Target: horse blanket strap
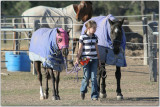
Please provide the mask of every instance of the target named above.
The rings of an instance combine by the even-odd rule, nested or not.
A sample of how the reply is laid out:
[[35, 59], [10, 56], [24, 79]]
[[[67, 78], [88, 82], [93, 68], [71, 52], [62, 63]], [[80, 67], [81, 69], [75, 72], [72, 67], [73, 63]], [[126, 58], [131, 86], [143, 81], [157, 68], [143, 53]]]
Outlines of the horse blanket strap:
[[77, 77], [77, 83], [78, 81], [78, 71], [80, 71], [81, 67], [78, 66], [78, 64], [75, 64], [71, 71], [68, 72], [66, 69], [66, 72], [67, 74], [72, 73], [76, 73], [76, 76], [74, 81], [75, 81]]
[[40, 61], [42, 62], [44, 67], [52, 68], [54, 70], [61, 72], [64, 68], [64, 61], [61, 51], [59, 50], [56, 42], [57, 28], [52, 29], [48, 28], [41, 28], [39, 29], [33, 33], [30, 44], [29, 53], [29, 57], [31, 61]]

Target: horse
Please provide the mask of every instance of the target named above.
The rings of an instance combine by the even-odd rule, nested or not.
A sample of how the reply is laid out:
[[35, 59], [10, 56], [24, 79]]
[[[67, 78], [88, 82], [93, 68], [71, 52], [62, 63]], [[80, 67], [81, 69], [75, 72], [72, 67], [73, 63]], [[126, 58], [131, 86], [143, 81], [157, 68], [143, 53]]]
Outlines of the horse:
[[[68, 19], [66, 19], [55, 17], [48, 17], [51, 16], [69, 16], [73, 20], [73, 24], [82, 24], [82, 23], [86, 21], [92, 17], [92, 11], [93, 13], [92, 6], [92, 2], [88, 1], [82, 1], [78, 4], [72, 4], [68, 6], [61, 8], [50, 7], [44, 6], [37, 6], [29, 9], [23, 12], [21, 16], [23, 17], [23, 23], [24, 21], [23, 27], [28, 28], [32, 28], [34, 27], [32, 23], [35, 21], [33, 20], [37, 20], [41, 23], [40, 25], [41, 29], [42, 27], [47, 28], [64, 27], [61, 25], [55, 25], [58, 24], [64, 24], [62, 23], [68, 24], [72, 24], [72, 21]], [[81, 29], [80, 25], [79, 26], [75, 25], [73, 28], [74, 32], [82, 30]], [[63, 29], [67, 30], [69, 28], [71, 28], [71, 25], [66, 25]], [[33, 17], [36, 16], [38, 17]], [[66, 27], [67, 29], [65, 29]], [[43, 23], [45, 24], [42, 24]]]
[[[64, 63], [64, 58], [67, 57], [68, 53], [69, 41], [69, 30], [67, 33], [64, 29], [60, 28], [53, 28], [55, 29], [47, 28], [40, 28], [33, 33], [30, 44], [29, 51], [29, 56], [30, 60], [34, 62], [35, 66], [35, 69], [38, 75], [38, 79], [40, 83], [40, 100], [47, 99], [48, 99], [49, 94], [48, 92], [49, 88], [48, 85], [48, 81], [51, 77], [53, 86], [53, 91], [52, 100], [60, 100], [59, 91], [58, 87], [59, 85], [60, 72], [65, 68]], [[46, 79], [46, 84], [45, 93], [43, 93], [42, 84], [42, 76], [41, 69], [41, 65], [42, 63], [45, 71]]]
[[[95, 33], [97, 35], [98, 39], [98, 47], [100, 59], [99, 58], [101, 65], [102, 66], [98, 67], [97, 76], [97, 81], [99, 96], [101, 98], [105, 98], [107, 97], [106, 90], [106, 85], [105, 80], [107, 76], [105, 68], [105, 63], [110, 65], [114, 65], [116, 66], [116, 70], [115, 75], [117, 82], [117, 91], [116, 89], [117, 95], [117, 100], [119, 100], [123, 99], [123, 95], [122, 94], [120, 85], [121, 75], [121, 67], [125, 67], [127, 66], [125, 56], [125, 50], [126, 40], [124, 31], [122, 27], [122, 26], [124, 19], [124, 18], [120, 21], [117, 19], [111, 14], [107, 15], [109, 16], [100, 16], [91, 18], [90, 20], [92, 20], [96, 21], [97, 25], [97, 29]], [[81, 34], [83, 34], [86, 28], [85, 29], [84, 23]], [[102, 83], [101, 81], [102, 79]]]

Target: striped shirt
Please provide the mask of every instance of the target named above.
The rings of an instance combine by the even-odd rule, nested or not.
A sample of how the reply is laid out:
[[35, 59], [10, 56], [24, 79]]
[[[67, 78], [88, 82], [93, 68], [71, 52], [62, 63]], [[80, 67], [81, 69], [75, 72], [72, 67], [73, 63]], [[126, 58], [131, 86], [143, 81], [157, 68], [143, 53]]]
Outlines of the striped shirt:
[[80, 36], [79, 41], [79, 42], [83, 44], [82, 58], [87, 57], [85, 58], [98, 59], [97, 54], [96, 47], [95, 46], [97, 42], [98, 44], [98, 40], [96, 35], [95, 34], [91, 36], [91, 37], [86, 34], [84, 34]]

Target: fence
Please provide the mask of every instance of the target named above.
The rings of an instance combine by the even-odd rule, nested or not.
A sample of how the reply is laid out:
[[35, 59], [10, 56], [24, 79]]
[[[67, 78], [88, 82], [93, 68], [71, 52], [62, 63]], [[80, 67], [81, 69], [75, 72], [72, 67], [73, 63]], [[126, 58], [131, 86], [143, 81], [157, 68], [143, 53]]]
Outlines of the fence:
[[[133, 43], [129, 41], [127, 41], [127, 44], [134, 45], [143, 45], [144, 51], [144, 57], [139, 57], [125, 56], [128, 58], [143, 58], [144, 60], [144, 65], [148, 65], [149, 64], [150, 72], [150, 80], [153, 81], [157, 81], [156, 77], [157, 74], [157, 70], [154, 68], [157, 68], [157, 65], [156, 67], [152, 65], [155, 65], [158, 58], [152, 56], [155, 56], [156, 50], [157, 52], [156, 48], [154, 48], [158, 43], [156, 41], [150, 42], [147, 41], [151, 41], [147, 39], [151, 39], [155, 37], [155, 35], [159, 34], [157, 30], [152, 31], [152, 27], [159, 26], [157, 25], [152, 26], [148, 23], [153, 23], [147, 20], [147, 17], [149, 17], [148, 19], [151, 19], [151, 21], [155, 20], [157, 16], [157, 14], [152, 14], [150, 15], [145, 15], [127, 16], [123, 16], [123, 17], [129, 17], [127, 18], [134, 17], [141, 17], [142, 19], [142, 21], [140, 22], [131, 22], [135, 24], [123, 25], [123, 27], [127, 26], [128, 27], [141, 27], [144, 29], [142, 30], [135, 30], [132, 32], [126, 32], [126, 34], [135, 34], [141, 32], [144, 38], [142, 39], [145, 40], [141, 43]], [[18, 43], [15, 41], [22, 40], [28, 40], [31, 38], [16, 38], [17, 36], [16, 35], [17, 33], [15, 32], [26, 32], [33, 31], [33, 29], [27, 28], [29, 29], [16, 28], [16, 29], [12, 27], [11, 27], [6, 26], [2, 27], [1, 31], [5, 32], [9, 31], [13, 31], [15, 36], [14, 36], [15, 38], [11, 39], [6, 39], [6, 36], [4, 32], [4, 39], [0, 39], [4, 41], [5, 44], [6, 40], [14, 40], [16, 45]], [[14, 47], [14, 51], [17, 52], [21, 51], [22, 50], [18, 50], [18, 46], [17, 48], [15, 44]], [[75, 55], [71, 49], [72, 53], [73, 54], [69, 54], [72, 56], [72, 59]], [[152, 64], [151, 62], [149, 63], [147, 59], [152, 60]], [[148, 38], [150, 34], [152, 38]], [[115, 16], [119, 18], [122, 16], [117, 16]], [[6, 20], [7, 20], [7, 17], [3, 18]], [[73, 45], [73, 39], [75, 38], [72, 38], [72, 43]], [[2, 52], [6, 51], [6, 50], [2, 50]], [[73, 24], [76, 25], [81, 25], [79, 24]], [[72, 45], [72, 50], [73, 48], [74, 46]], [[143, 24], [138, 24], [138, 23], [142, 23]], [[38, 23], [40, 22], [36, 22], [34, 23]], [[7, 50], [9, 51], [11, 51], [12, 50]], [[79, 40], [77, 39], [76, 39], [77, 41]], [[18, 18], [20, 17], [15, 17]], [[18, 23], [21, 24], [23, 23]], [[27, 51], [29, 50], [24, 50]], [[4, 24], [3, 22], [2, 24]], [[66, 25], [65, 23], [64, 25]], [[146, 17], [143, 17], [144, 16]]]

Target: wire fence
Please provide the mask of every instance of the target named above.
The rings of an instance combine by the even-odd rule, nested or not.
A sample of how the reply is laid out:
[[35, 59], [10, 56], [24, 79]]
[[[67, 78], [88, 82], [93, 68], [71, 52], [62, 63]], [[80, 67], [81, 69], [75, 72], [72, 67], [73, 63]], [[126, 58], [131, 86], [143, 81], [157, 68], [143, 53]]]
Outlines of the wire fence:
[[[29, 38], [24, 37], [22, 38], [23, 37], [16, 39], [12, 38], [13, 34], [13, 33], [10, 32], [26, 32], [33, 31], [33, 29], [29, 28], [21, 29], [23, 28], [16, 28], [18, 29], [13, 28], [13, 26], [12, 25], [14, 24], [10, 21], [14, 18], [12, 17], [9, 18], [2, 18], [1, 21], [2, 21], [1, 26], [2, 26], [1, 29], [1, 41], [11, 41], [18, 40], [20, 41], [27, 40], [27, 41], [31, 39]], [[122, 26], [125, 27], [135, 27], [133, 28], [141, 27], [141, 31], [140, 29], [133, 30], [132, 32], [125, 32], [126, 36], [128, 34], [139, 34], [139, 32], [143, 33], [142, 27], [146, 26], [147, 27], [148, 27], [147, 23], [146, 25], [141, 24], [143, 23], [139, 21], [138, 22], [134, 21], [130, 23], [133, 23], [131, 24], [126, 24]], [[140, 15], [124, 16], [114, 16], [118, 18], [125, 17], [129, 17], [127, 18], [133, 17], [131, 18], [144, 17], [150, 17], [153, 21], [153, 16], [154, 18], [153, 14], [148, 14], [150, 15]], [[147, 43], [137, 43], [129, 41], [128, 42], [127, 40], [126, 45], [141, 45], [143, 46], [149, 44]], [[139, 57], [125, 56], [128, 58], [149, 58], [147, 57]], [[16, 51], [14, 50], [1, 50], [1, 52], [12, 51]], [[159, 35], [159, 33], [157, 32], [153, 32], [154, 35]], [[56, 24], [58, 25], [72, 25], [70, 24], [66, 24], [62, 23], [64, 24]], [[78, 25], [77, 26], [81, 25], [81, 26], [84, 24], [74, 24], [75, 26]], [[27, 50], [18, 50], [19, 52], [24, 51], [29, 51]], [[8, 25], [12, 26], [12, 27], [9, 28], [5, 26]], [[18, 17], [13, 17], [18, 19], [20, 20], [22, 19]], [[7, 38], [3, 38], [5, 34], [6, 35], [7, 35]], [[159, 18], [158, 14], [155, 14], [155, 16]], [[17, 23], [18, 25], [22, 25], [23, 23]], [[35, 24], [33, 23], [24, 23], [26, 24]], [[49, 24], [47, 23], [38, 23], [41, 24]], [[152, 43], [155, 44], [159, 45], [159, 43]], [[18, 45], [23, 42], [18, 42], [20, 43], [16, 45]], [[73, 43], [76, 43], [76, 41], [73, 41]], [[56, 23], [49, 23], [51, 24], [55, 24]], [[5, 21], [8, 23], [3, 23]], [[75, 54], [70, 54], [73, 55], [75, 56]], [[8, 36], [9, 36], [11, 37], [8, 38]], [[76, 48], [75, 46], [72, 47]], [[157, 26], [156, 26], [154, 27], [159, 27]], [[27, 45], [26, 48], [28, 48]], [[11, 43], [10, 45], [12, 45]]]

